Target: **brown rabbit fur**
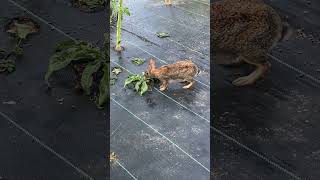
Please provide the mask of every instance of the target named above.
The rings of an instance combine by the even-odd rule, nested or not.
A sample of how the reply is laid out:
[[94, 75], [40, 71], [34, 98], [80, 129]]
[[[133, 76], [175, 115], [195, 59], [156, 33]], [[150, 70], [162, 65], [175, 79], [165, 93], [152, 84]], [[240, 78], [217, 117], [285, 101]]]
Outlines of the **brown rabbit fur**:
[[[254, 83], [264, 75], [271, 65], [266, 58], [268, 52], [280, 41], [287, 38], [290, 33], [288, 24], [283, 23], [279, 15], [269, 6], [261, 0], [221, 0], [211, 4], [211, 41], [213, 60], [218, 64], [224, 64], [229, 65], [244, 62], [256, 66], [256, 70], [247, 76], [241, 77], [233, 81], [233, 85], [240, 86], [249, 85]], [[236, 58], [222, 62], [217, 62], [222, 60], [218, 57], [224, 56], [224, 54], [233, 54]]]
[[158, 68], [156, 68], [156, 63], [154, 59], [150, 59], [147, 71], [145, 73], [146, 77], [155, 78], [159, 79], [162, 83], [161, 87], [160, 85], [160, 90], [163, 91], [167, 89], [169, 84], [171, 80], [182, 80], [189, 83], [182, 88], [187, 89], [191, 87], [194, 83], [194, 78], [199, 72], [199, 70], [197, 66], [190, 60], [186, 60], [178, 61], [174, 64], [164, 65]]

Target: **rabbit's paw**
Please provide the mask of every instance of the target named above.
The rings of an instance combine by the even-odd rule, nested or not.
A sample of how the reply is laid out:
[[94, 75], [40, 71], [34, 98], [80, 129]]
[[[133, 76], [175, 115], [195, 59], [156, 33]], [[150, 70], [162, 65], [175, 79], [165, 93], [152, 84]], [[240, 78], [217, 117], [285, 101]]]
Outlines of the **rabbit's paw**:
[[194, 83], [192, 82], [191, 82], [187, 85], [182, 87], [185, 89], [187, 89], [191, 88]]
[[246, 76], [238, 78], [232, 82], [233, 85], [238, 86], [242, 86], [251, 85], [255, 83], [256, 82], [256, 78], [253, 76], [249, 76], [251, 75], [247, 76]]
[[160, 86], [160, 91], [164, 91], [168, 88], [166, 86]]

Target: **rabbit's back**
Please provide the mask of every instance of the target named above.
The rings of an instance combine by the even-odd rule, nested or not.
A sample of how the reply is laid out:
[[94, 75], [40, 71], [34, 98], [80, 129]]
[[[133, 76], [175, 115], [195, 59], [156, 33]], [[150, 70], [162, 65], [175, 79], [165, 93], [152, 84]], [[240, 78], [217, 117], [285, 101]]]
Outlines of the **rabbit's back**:
[[280, 40], [282, 29], [282, 23], [280, 17], [271, 7], [267, 5], [261, 0], [224, 0], [213, 3], [211, 6], [211, 25], [212, 31], [211, 36], [213, 51], [220, 50], [230, 51], [237, 54], [240, 53], [260, 53], [268, 50], [273, 47], [276, 42]]
[[177, 61], [176, 63], [162, 66], [159, 69], [159, 78], [170, 79], [189, 79], [194, 77], [198, 72], [198, 68], [193, 62], [189, 60], [184, 60], [186, 61]]

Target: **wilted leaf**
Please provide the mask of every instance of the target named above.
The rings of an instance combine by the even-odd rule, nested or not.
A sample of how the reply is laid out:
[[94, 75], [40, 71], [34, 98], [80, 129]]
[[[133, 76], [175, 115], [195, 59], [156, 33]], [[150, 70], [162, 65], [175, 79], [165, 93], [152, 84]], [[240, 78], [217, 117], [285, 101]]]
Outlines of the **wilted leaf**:
[[99, 96], [96, 103], [97, 103], [98, 108], [102, 108], [103, 106], [109, 98], [109, 78], [110, 80], [109, 71], [109, 64], [107, 63], [105, 63], [103, 67], [103, 73], [104, 73], [102, 78], [100, 82], [99, 89]]
[[84, 42], [75, 43], [64, 41], [66, 42], [61, 43], [56, 47], [56, 51], [55, 53], [50, 59], [48, 70], [45, 76], [45, 80], [48, 80], [52, 73], [59, 70], [64, 68], [71, 63], [71, 62], [76, 61], [84, 60], [89, 62], [92, 61], [100, 60], [102, 58], [101, 53], [99, 48], [93, 46], [92, 44]]
[[157, 32], [157, 36], [160, 38], [170, 37], [169, 33], [165, 32]]
[[145, 60], [141, 58], [133, 58], [132, 61], [133, 64], [140, 65], [144, 64]]
[[38, 29], [35, 24], [31, 21], [27, 21], [19, 23], [18, 20], [13, 20], [13, 21], [10, 25], [8, 30], [6, 31], [10, 33], [16, 34], [19, 38], [24, 39], [30, 34], [33, 33], [38, 32]]
[[86, 95], [89, 95], [90, 93], [91, 88], [93, 79], [93, 74], [97, 72], [101, 66], [101, 63], [98, 59], [97, 61], [87, 64], [82, 74], [81, 81], [81, 85]]
[[112, 69], [112, 73], [116, 75], [116, 76], [122, 72], [122, 69], [119, 67], [115, 67]]

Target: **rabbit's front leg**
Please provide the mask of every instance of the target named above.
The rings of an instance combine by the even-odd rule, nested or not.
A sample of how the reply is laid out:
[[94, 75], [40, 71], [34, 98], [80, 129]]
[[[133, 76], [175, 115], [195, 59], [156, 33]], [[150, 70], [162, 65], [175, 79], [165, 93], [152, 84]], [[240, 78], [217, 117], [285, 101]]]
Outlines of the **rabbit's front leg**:
[[263, 58], [264, 60], [264, 57], [261, 57], [261, 59], [249, 60], [251, 59], [244, 59], [244, 61], [255, 66], [256, 66], [256, 68], [252, 73], [247, 76], [241, 77], [233, 81], [232, 84], [236, 86], [242, 86], [254, 84], [257, 80], [261, 78], [271, 66], [271, 64], [267, 61], [258, 61], [261, 60]]
[[160, 79], [162, 83], [162, 85], [160, 87], [160, 91], [163, 91], [167, 89], [168, 88], [169, 80], [165, 79]]

